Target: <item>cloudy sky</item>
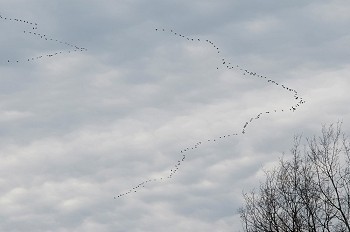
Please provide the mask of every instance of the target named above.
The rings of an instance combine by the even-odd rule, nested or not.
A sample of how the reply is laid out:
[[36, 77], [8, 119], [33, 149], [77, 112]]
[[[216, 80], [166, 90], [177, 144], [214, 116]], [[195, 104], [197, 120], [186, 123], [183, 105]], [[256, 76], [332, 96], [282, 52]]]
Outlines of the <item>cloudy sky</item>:
[[[242, 193], [258, 186], [263, 177], [263, 169], [271, 168], [284, 152], [287, 156], [295, 134], [311, 135], [319, 133], [322, 125], [344, 120], [344, 131], [349, 131], [350, 47], [350, 1], [295, 1], [195, 0], [191, 1], [143, 0], [72, 0], [1, 0], [0, 5], [0, 158], [0, 231], [106, 232], [125, 231], [182, 232], [203, 231], [240, 231], [241, 226], [237, 210], [243, 204]], [[292, 110], [301, 98], [307, 102]]]

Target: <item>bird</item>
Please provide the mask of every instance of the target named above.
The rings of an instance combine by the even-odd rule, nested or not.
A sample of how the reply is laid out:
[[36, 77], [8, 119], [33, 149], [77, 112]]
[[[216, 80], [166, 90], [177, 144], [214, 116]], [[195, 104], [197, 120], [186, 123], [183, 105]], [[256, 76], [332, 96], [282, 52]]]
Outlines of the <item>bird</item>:
[[[290, 88], [285, 86], [284, 84], [280, 84], [276, 81], [260, 74], [247, 69], [243, 69], [238, 65], [233, 66], [224, 59], [222, 59], [222, 64], [226, 66], [226, 68], [231, 69], [235, 67], [244, 72], [241, 74], [245, 75], [248, 74], [253, 77], [255, 76], [260, 78], [264, 78], [267, 83], [271, 83], [281, 87], [282, 88], [291, 92], [295, 93], [294, 99], [299, 100], [298, 104], [291, 106], [290, 110], [295, 111], [299, 106], [305, 102], [305, 101], [298, 96], [296, 90]], [[255, 119], [259, 119], [263, 114], [270, 114], [270, 112], [275, 112], [280, 111], [277, 109], [272, 109], [274, 110], [259, 112], [259, 114], [255, 117], [250, 118], [243, 126], [242, 134], [246, 133], [246, 129], [250, 123]], [[170, 174], [166, 177], [169, 179], [173, 177], [175, 173], [179, 170], [179, 167], [184, 160], [186, 156], [183, 154], [183, 157], [179, 160], [177, 162], [174, 166], [175, 167], [170, 170]], [[180, 150], [180, 154], [186, 152], [187, 155], [190, 150], [198, 149], [201, 142], [197, 142], [194, 146], [191, 146], [184, 149]], [[218, 136], [219, 139], [226, 138], [226, 137], [238, 135], [238, 133], [233, 133], [231, 134]], [[215, 44], [210, 40], [206, 39], [205, 41], [213, 45], [213, 47], [217, 50], [219, 49], [216, 44]], [[218, 139], [207, 139], [204, 141], [211, 142], [216, 142]], [[180, 37], [193, 41], [193, 38], [182, 36], [180, 33]], [[163, 179], [161, 178], [159, 179], [149, 180], [145, 183], [152, 181], [158, 181]], [[169, 30], [176, 35], [177, 31]], [[197, 41], [203, 41], [198, 38]], [[217, 71], [220, 67], [216, 67]], [[282, 113], [285, 110], [281, 109]], [[127, 194], [131, 192], [130, 190]], [[138, 188], [139, 186], [135, 187]]]

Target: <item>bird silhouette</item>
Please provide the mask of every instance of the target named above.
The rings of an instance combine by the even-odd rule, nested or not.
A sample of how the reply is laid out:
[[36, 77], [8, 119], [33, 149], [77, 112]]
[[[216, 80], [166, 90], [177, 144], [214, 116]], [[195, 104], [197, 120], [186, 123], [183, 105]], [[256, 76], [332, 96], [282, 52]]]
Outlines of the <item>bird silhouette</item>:
[[[36, 37], [37, 39], [41, 39], [47, 41], [49, 40], [47, 39], [45, 34], [38, 33], [36, 30], [38, 29], [37, 25], [39, 24], [27, 20], [15, 18], [4, 17], [0, 14], [0, 19], [13, 24], [19, 23], [31, 26], [29, 30], [25, 30], [22, 32], [28, 36], [32, 35]], [[42, 56], [37, 56], [35, 57], [18, 59], [15, 63], [20, 63], [25, 61], [27, 62], [44, 58], [45, 57], [52, 57], [50, 56], [40, 55]], [[59, 44], [64, 44], [68, 46], [70, 46], [73, 44], [55, 39]], [[88, 49], [76, 46], [79, 51], [85, 51]], [[61, 51], [54, 55], [62, 54], [64, 52], [62, 51]], [[9, 59], [7, 63], [11, 63]], [[54, 39], [50, 38], [51, 42]], [[70, 53], [70, 50], [69, 52], [66, 53]]]
[[[294, 99], [300, 101], [295, 105], [289, 107], [289, 109], [295, 111], [299, 106], [305, 102], [303, 99], [298, 96], [297, 91], [284, 85], [279, 83], [275, 80], [267, 78], [267, 76], [261, 74], [243, 67], [237, 64], [233, 65], [229, 62], [222, 58], [222, 62], [223, 67], [230, 70], [235, 69], [242, 72], [242, 76], [247, 76], [247, 78], [260, 78], [255, 80], [265, 81], [269, 84], [273, 84], [273, 86], [280, 88], [284, 91], [295, 92]], [[156, 178], [141, 183], [136, 186], [141, 186], [145, 187], [146, 183], [155, 182], [165, 179], [171, 179], [179, 169], [179, 166], [185, 161], [186, 157], [185, 153], [187, 154], [191, 151], [195, 149], [199, 149], [203, 142], [198, 142], [192, 146], [187, 147], [180, 150], [180, 153], [182, 153], [182, 158], [177, 161], [174, 166], [170, 169], [169, 174], [166, 178], [164, 177]], [[271, 110], [260, 112], [254, 117], [252, 117], [242, 125], [242, 129], [241, 134], [244, 135], [247, 133], [247, 129], [250, 128], [251, 123], [256, 120], [260, 120], [263, 115], [267, 115], [273, 113], [284, 112], [284, 109], [271, 109]], [[194, 41], [198, 42], [209, 43], [219, 54], [220, 50], [219, 47], [212, 41], [208, 39], [203, 40], [198, 38], [196, 39], [180, 34], [180, 37], [185, 39], [188, 41]], [[209, 138], [205, 140], [204, 139], [205, 143], [217, 143], [219, 140], [231, 138], [231, 136], [238, 136], [238, 133], [232, 133], [219, 136], [215, 138]], [[118, 195], [118, 198], [130, 193], [130, 190]], [[177, 35], [177, 32], [171, 28], [170, 32], [175, 35]], [[215, 68], [219, 71], [219, 66]]]

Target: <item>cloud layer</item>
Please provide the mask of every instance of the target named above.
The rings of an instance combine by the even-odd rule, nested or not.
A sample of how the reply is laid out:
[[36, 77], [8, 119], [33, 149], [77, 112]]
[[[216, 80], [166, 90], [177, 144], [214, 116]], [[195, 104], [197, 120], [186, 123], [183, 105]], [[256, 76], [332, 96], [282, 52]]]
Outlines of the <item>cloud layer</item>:
[[[288, 153], [294, 134], [314, 135], [319, 132], [322, 124], [343, 120], [345, 132], [349, 127], [347, 122], [349, 99], [349, 32], [350, 18], [347, 14], [350, 4], [343, 1], [295, 1], [291, 2], [257, 1], [153, 1], [32, 1], [30, 6], [25, 0], [5, 1], [0, 3], [2, 17], [37, 23], [37, 29], [32, 29], [33, 24], [1, 19], [0, 77], [0, 158], [0, 231], [77, 231], [239, 231], [241, 227], [236, 210], [243, 204], [241, 193], [257, 186], [263, 175], [262, 168], [272, 167], [283, 152]], [[292, 93], [280, 88], [282, 84], [295, 90], [307, 102], [294, 111], [287, 110], [297, 102]], [[245, 69], [276, 81], [279, 85], [243, 73]], [[252, 121], [242, 135], [242, 129], [247, 121], [266, 111], [272, 112]], [[139, 185], [137, 191], [116, 199], [115, 197]], [[174, 167], [184, 155], [180, 152], [187, 148], [186, 157], [180, 166]], [[224, 68], [223, 60], [231, 65], [232, 69]], [[143, 186], [139, 184], [150, 179], [154, 179]], [[191, 41], [187, 38], [200, 38], [201, 41]], [[86, 50], [68, 46], [65, 42]], [[273, 112], [285, 108], [287, 112]], [[173, 35], [175, 31], [185, 36]], [[39, 36], [27, 32], [36, 31]]]

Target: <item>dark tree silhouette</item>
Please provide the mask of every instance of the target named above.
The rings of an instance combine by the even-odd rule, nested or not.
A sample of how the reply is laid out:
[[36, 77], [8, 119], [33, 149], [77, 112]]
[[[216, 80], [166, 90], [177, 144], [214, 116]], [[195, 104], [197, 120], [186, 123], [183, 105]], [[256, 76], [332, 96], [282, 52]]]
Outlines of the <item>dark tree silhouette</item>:
[[293, 149], [291, 149], [292, 159], [288, 160], [281, 158], [278, 167], [271, 171], [265, 171], [266, 179], [260, 186], [258, 191], [253, 190], [249, 193], [243, 193], [245, 204], [239, 211], [243, 226], [243, 230], [247, 232], [269, 231], [274, 232], [301, 232], [308, 231], [312, 232], [325, 231], [345, 231], [350, 232], [350, 141], [342, 131], [340, 122], [335, 125], [323, 126], [321, 136], [306, 138], [306, 144], [301, 151], [300, 144], [303, 136], [295, 136]]

